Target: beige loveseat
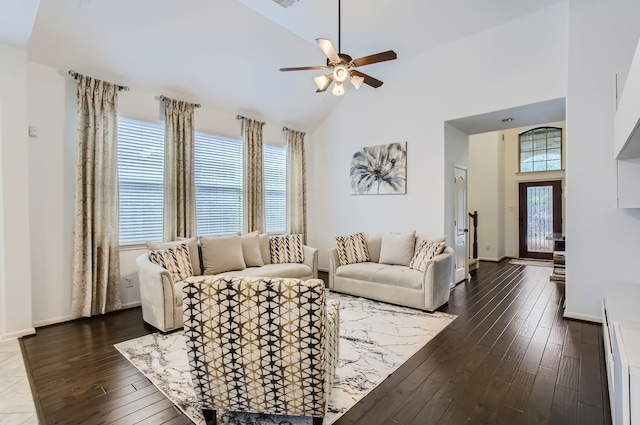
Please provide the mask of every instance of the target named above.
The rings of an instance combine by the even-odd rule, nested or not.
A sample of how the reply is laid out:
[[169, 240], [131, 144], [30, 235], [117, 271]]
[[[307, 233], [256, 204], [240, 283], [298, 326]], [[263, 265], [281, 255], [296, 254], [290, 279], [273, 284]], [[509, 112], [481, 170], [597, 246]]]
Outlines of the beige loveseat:
[[[138, 270], [143, 320], [163, 332], [174, 330], [183, 327], [183, 294], [184, 280], [192, 276], [274, 277], [283, 278], [296, 278], [305, 280], [317, 278], [318, 249], [298, 243], [300, 248], [295, 262], [287, 262], [289, 244], [284, 248], [278, 243], [274, 243], [275, 238], [279, 241], [283, 238], [255, 232], [245, 235], [234, 235], [192, 238], [179, 241], [159, 243], [147, 243], [148, 252], [137, 257]], [[149, 257], [151, 252], [163, 252], [182, 244], [186, 244], [191, 273], [176, 274], [151, 261]]]
[[[444, 237], [431, 240], [414, 232], [401, 233], [369, 234], [363, 236], [369, 261], [362, 261], [364, 258], [351, 258], [352, 264], [341, 264], [339, 252], [336, 247], [329, 249], [329, 288], [335, 291], [424, 310], [432, 312], [448, 302], [453, 274], [454, 252], [452, 248], [444, 246]], [[422, 261], [412, 262], [416, 256], [416, 251], [421, 247], [442, 248], [442, 252], [432, 258], [421, 256]], [[418, 270], [419, 265], [424, 271]]]

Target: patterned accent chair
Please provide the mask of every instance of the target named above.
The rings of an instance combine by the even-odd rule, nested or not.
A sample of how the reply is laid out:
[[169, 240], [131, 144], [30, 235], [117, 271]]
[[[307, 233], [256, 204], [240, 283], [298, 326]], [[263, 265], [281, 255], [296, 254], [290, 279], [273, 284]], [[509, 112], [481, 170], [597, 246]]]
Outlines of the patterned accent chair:
[[295, 416], [312, 416], [314, 425], [321, 424], [326, 412], [330, 392], [338, 359], [339, 327], [339, 301], [325, 299], [324, 281], [317, 279], [304, 281], [292, 278], [229, 277], [188, 277], [184, 289], [184, 332], [192, 381], [200, 401], [207, 424], [216, 424], [216, 411], [221, 410]]

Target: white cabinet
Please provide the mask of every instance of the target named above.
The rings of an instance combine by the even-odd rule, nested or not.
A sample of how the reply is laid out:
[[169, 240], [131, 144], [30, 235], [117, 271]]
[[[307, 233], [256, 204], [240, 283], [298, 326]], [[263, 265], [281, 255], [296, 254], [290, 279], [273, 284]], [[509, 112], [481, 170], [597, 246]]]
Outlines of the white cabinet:
[[607, 375], [613, 425], [640, 425], [640, 311], [637, 306], [640, 301], [640, 285], [626, 284], [617, 284], [606, 287], [603, 298], [603, 329]]
[[640, 181], [640, 43], [636, 49], [634, 58], [618, 103], [614, 121], [614, 154], [617, 166], [618, 208], [640, 208], [640, 185], [636, 182]]

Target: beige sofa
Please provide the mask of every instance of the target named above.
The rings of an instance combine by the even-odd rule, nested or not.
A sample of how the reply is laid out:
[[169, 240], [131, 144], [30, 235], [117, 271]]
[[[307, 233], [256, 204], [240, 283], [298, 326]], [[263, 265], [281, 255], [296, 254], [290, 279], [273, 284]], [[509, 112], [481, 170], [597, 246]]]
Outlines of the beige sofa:
[[[270, 239], [266, 234], [259, 235], [259, 249], [246, 249], [248, 238], [254, 242], [255, 233], [241, 236], [235, 235], [193, 238], [181, 241], [162, 243], [147, 243], [149, 250], [160, 250], [170, 248], [182, 242], [187, 243], [191, 264], [192, 276], [274, 277], [283, 278], [296, 278], [305, 280], [317, 278], [318, 258], [318, 249], [302, 245], [302, 262], [272, 263]], [[186, 280], [174, 279], [168, 270], [150, 261], [148, 252], [137, 257], [138, 272], [143, 320], [161, 331], [166, 332], [183, 327], [183, 288]]]
[[[371, 261], [341, 265], [337, 248], [329, 248], [329, 288], [334, 291], [410, 307], [432, 312], [448, 302], [453, 274], [454, 252], [451, 247], [445, 247], [443, 252], [424, 263], [424, 272], [409, 267], [411, 257], [423, 241], [429, 242], [429, 238], [413, 233], [413, 242], [401, 248], [391, 243], [387, 244], [385, 252], [390, 253], [392, 265], [380, 262], [386, 236], [391, 239], [399, 234], [365, 234], [366, 246]], [[434, 242], [444, 242], [444, 238], [436, 238]], [[410, 240], [408, 234], [404, 234], [405, 239]]]

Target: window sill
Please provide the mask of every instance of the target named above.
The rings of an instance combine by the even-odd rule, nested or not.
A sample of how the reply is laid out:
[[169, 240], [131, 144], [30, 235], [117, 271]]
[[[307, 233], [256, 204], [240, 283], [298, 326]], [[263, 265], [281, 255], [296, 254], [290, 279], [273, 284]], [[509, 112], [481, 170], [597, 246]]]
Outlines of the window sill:
[[556, 170], [537, 171], [527, 172], [517, 172], [514, 174], [519, 175], [541, 175], [548, 174], [561, 173], [565, 173], [565, 169], [563, 167], [562, 169]]

